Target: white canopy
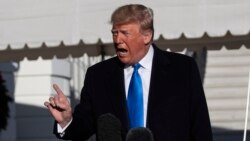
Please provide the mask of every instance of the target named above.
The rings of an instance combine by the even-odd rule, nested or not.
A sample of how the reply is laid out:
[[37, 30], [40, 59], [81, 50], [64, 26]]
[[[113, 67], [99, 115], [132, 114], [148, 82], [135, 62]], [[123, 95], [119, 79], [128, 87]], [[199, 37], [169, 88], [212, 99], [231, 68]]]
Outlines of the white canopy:
[[250, 0], [176, 0], [159, 0], [149, 1], [137, 0], [139, 1], [129, 0], [125, 1], [119, 0], [36, 0], [0, 0], [0, 53], [7, 53], [11, 50], [19, 50], [38, 49], [44, 47], [48, 48], [62, 46], [79, 46], [80, 40], [84, 41], [80, 45], [109, 44], [113, 41], [110, 34], [111, 26], [109, 22], [111, 14], [118, 6], [131, 3], [140, 3], [150, 7], [154, 10], [155, 40], [159, 39], [161, 34], [164, 39], [178, 39], [184, 35], [189, 39], [194, 39], [210, 37], [215, 38], [226, 36], [227, 31], [229, 35], [240, 36], [249, 39], [250, 21]]

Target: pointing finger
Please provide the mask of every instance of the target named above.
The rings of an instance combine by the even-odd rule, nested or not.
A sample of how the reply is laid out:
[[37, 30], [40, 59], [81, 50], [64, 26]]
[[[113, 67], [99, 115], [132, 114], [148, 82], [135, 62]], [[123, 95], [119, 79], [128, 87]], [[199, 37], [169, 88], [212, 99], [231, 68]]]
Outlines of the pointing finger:
[[56, 92], [59, 96], [63, 96], [62, 95], [64, 96], [64, 94], [57, 84], [53, 84], [53, 87]]

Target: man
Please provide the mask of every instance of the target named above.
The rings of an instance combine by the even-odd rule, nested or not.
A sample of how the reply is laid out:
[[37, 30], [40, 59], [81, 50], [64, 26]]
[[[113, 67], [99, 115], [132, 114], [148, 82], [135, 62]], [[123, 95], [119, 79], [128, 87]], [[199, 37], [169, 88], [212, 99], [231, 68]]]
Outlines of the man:
[[81, 95], [81, 101], [75, 108], [73, 115], [69, 102], [57, 85], [53, 85], [58, 95], [49, 98], [49, 102], [44, 102], [57, 122], [54, 131], [59, 138], [75, 140], [79, 139], [84, 140], [88, 138], [97, 131], [96, 127], [98, 117], [106, 113], [110, 113], [114, 115], [121, 121], [122, 127], [122, 138], [125, 139], [127, 133], [132, 126], [130, 123], [138, 118], [130, 119], [131, 114], [127, 106], [130, 88], [129, 84], [134, 70], [133, 65], [140, 63], [138, 71], [141, 78], [143, 98], [143, 114], [141, 125], [136, 125], [149, 128], [152, 132], [154, 137], [154, 141], [212, 141], [212, 137], [211, 128], [208, 111], [203, 89], [196, 64], [192, 58], [182, 55], [159, 50], [156, 46], [152, 44], [154, 31], [153, 24], [153, 13], [151, 9], [142, 5], [133, 4], [120, 7], [113, 12], [111, 19], [113, 40], [117, 56], [88, 68], [84, 84]]

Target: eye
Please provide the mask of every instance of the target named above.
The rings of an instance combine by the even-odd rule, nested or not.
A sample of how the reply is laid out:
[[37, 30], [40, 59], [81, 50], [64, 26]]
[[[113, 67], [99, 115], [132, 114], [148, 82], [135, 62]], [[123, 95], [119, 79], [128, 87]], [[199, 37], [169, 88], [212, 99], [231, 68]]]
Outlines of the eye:
[[113, 36], [117, 36], [118, 35], [118, 31], [112, 30], [111, 32]]
[[122, 31], [122, 34], [126, 35], [124, 36], [129, 36], [131, 34], [127, 31]]

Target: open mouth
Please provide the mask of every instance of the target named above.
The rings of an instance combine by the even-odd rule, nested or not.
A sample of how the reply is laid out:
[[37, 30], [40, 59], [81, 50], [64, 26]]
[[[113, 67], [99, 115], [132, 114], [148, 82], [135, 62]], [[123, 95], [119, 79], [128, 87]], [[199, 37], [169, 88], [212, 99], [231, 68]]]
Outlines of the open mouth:
[[116, 51], [119, 52], [127, 52], [127, 50], [123, 48], [117, 48]]
[[116, 48], [117, 55], [122, 56], [126, 55], [128, 52], [128, 50], [123, 48]]

